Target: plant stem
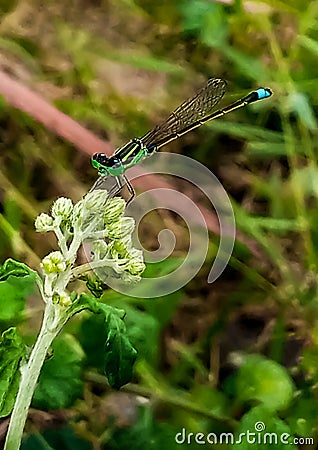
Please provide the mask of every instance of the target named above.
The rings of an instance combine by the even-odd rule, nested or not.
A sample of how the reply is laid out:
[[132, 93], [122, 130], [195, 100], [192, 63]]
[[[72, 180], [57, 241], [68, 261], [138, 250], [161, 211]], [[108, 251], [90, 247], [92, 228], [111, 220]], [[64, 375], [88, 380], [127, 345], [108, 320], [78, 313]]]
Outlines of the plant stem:
[[67, 321], [68, 317], [64, 310], [49, 302], [46, 306], [43, 318], [41, 329], [28, 361], [25, 365], [21, 367], [21, 378], [18, 392], [14, 408], [11, 417], [5, 444], [4, 450], [19, 450], [24, 428], [32, 398], [35, 390], [38, 378], [48, 350], [53, 340]]

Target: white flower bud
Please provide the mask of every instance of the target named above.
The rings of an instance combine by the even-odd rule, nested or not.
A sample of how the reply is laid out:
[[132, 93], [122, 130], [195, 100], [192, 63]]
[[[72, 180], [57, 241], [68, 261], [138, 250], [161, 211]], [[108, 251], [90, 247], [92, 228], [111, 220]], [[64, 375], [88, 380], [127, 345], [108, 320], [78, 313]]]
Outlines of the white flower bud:
[[127, 242], [127, 241], [123, 239], [113, 241], [108, 245], [108, 249], [110, 254], [113, 259], [120, 259], [124, 258], [129, 257], [129, 252], [130, 246], [128, 249]]
[[121, 278], [123, 282], [128, 283], [135, 283], [140, 281], [141, 277], [136, 275], [134, 275], [128, 272], [124, 272], [121, 274]]
[[126, 271], [127, 271], [132, 275], [139, 275], [144, 271], [146, 267], [143, 261], [140, 261], [132, 259], [126, 265]]
[[58, 302], [60, 306], [67, 308], [71, 306], [72, 305], [72, 301], [70, 297], [70, 296], [65, 293], [59, 295], [59, 302]]
[[119, 197], [115, 197], [108, 200], [106, 204], [104, 216], [105, 218], [105, 223], [109, 224], [116, 221], [122, 217], [124, 213], [126, 205], [126, 203], [124, 199]]
[[84, 202], [82, 199], [75, 204], [73, 208], [73, 212], [72, 215], [73, 219], [77, 219], [81, 217], [83, 213], [84, 206]]
[[94, 212], [102, 214], [104, 213], [107, 197], [107, 191], [103, 190], [92, 190], [94, 191], [88, 193], [84, 198], [84, 215], [86, 209], [88, 213]]
[[35, 220], [35, 228], [37, 232], [44, 232], [51, 231], [53, 228], [53, 218], [47, 214], [43, 213], [41, 213]]
[[46, 274], [57, 273], [59, 273], [65, 271], [67, 266], [64, 258], [61, 252], [57, 251], [51, 253], [44, 258], [43, 259], [41, 265]]
[[53, 217], [56, 218], [68, 219], [71, 215], [72, 214], [73, 206], [72, 202], [69, 198], [61, 197], [60, 197], [53, 203], [51, 212]]
[[135, 227], [135, 220], [131, 217], [124, 217], [119, 220], [115, 222], [108, 225], [107, 228], [107, 236], [111, 239], [121, 239], [126, 236], [131, 234], [133, 231]]
[[103, 240], [97, 240], [93, 242], [92, 250], [93, 252], [93, 259], [96, 260], [100, 260], [105, 258], [108, 250], [108, 247], [105, 241]]

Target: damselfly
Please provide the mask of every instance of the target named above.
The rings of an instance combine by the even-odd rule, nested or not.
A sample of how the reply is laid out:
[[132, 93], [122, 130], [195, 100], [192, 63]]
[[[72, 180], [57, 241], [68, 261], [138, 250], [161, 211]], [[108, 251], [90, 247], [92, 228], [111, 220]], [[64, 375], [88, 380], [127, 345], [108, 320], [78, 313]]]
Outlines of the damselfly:
[[140, 138], [134, 138], [125, 145], [117, 149], [113, 155], [109, 157], [103, 153], [95, 153], [92, 157], [92, 166], [97, 169], [100, 177], [96, 182], [92, 189], [106, 189], [111, 197], [115, 196], [126, 184], [129, 191], [131, 200], [134, 195], [134, 191], [130, 183], [124, 174], [126, 170], [157, 151], [163, 146], [213, 119], [220, 117], [234, 110], [245, 106], [254, 102], [272, 96], [272, 91], [268, 88], [260, 88], [222, 109], [212, 112], [213, 108], [219, 103], [225, 92], [226, 86], [226, 82], [219, 78], [211, 78], [203, 88], [197, 92], [195, 96], [187, 100], [183, 103], [173, 112], [169, 116], [166, 120], [156, 126], [150, 131]]

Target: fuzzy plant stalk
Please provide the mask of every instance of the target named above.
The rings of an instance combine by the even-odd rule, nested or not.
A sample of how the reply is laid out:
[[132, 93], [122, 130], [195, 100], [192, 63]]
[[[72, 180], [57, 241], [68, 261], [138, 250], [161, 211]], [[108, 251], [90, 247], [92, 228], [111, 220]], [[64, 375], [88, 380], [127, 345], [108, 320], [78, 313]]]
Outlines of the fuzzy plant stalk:
[[[140, 279], [140, 275], [145, 268], [141, 251], [133, 247], [131, 237], [134, 227], [134, 219], [124, 216], [125, 202], [122, 198], [107, 199], [107, 192], [103, 190], [97, 190], [87, 194], [84, 198], [74, 205], [69, 198], [60, 198], [55, 201], [51, 209], [51, 215], [43, 213], [35, 219], [35, 227], [37, 232], [55, 232], [59, 249], [44, 257], [41, 263], [42, 275], [36, 274], [36, 279], [45, 307], [41, 329], [29, 356], [20, 365], [20, 383], [11, 417], [4, 450], [19, 450], [27, 415], [42, 367], [49, 349], [53, 341], [68, 320], [75, 314], [85, 309], [89, 310], [95, 313], [104, 313], [105, 321], [109, 323], [120, 318], [112, 316], [107, 307], [88, 294], [78, 294], [67, 289], [70, 282], [87, 276], [88, 271], [97, 270], [102, 271], [103, 276], [116, 276], [127, 282], [135, 282]], [[92, 262], [75, 266], [79, 250], [83, 243], [89, 243], [92, 249]], [[108, 348], [113, 351], [110, 347], [119, 337], [117, 331], [111, 335]], [[115, 380], [113, 384], [119, 384], [126, 382], [122, 380]], [[116, 330], [123, 329], [116, 322]], [[131, 360], [135, 358], [133, 350]]]

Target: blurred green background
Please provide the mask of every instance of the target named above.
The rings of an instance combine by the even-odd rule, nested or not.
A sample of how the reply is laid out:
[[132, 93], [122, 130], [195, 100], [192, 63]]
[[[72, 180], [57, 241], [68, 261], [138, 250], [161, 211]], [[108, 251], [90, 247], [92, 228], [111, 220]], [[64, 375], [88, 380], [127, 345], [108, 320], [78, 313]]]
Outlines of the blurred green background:
[[[47, 362], [28, 422], [23, 449], [138, 449], [211, 448], [212, 443], [196, 443], [193, 436], [178, 444], [174, 437], [184, 429], [189, 433], [209, 434], [255, 432], [255, 422], [264, 422], [267, 432], [287, 433], [299, 440], [289, 448], [313, 448], [304, 438], [317, 438], [318, 325], [317, 258], [318, 181], [316, 112], [318, 107], [318, 1], [241, 1], [177, 0], [173, 1], [121, 0], [21, 1], [0, 0], [0, 69], [116, 147], [146, 132], [213, 75], [228, 80], [226, 104], [262, 85], [274, 90], [273, 97], [233, 113], [202, 128], [170, 145], [168, 149], [198, 159], [216, 174], [232, 200], [239, 236], [228, 268], [212, 286], [206, 280], [219, 236], [212, 234], [208, 260], [198, 275], [183, 290], [159, 299], [131, 299], [107, 290], [104, 299], [127, 310], [126, 322], [130, 337], [139, 353], [133, 383], [118, 392], [112, 392], [104, 379], [99, 349], [104, 343], [97, 319], [83, 315], [73, 319], [55, 345], [53, 358]], [[33, 223], [37, 213], [48, 211], [52, 200], [62, 195], [78, 200], [97, 178], [87, 155], [47, 129], [33, 118], [0, 100], [0, 184], [1, 188], [0, 241], [1, 262], [9, 256], [27, 262], [36, 269], [41, 258], [54, 248], [55, 242], [35, 233]], [[143, 224], [144, 244], [148, 249], [156, 249], [158, 229], [171, 228], [178, 238], [176, 255], [147, 272], [159, 273], [172, 270], [176, 259], [187, 251], [186, 227], [172, 213], [159, 211]], [[32, 344], [41, 316], [40, 299], [30, 298], [26, 315], [12, 319]], [[251, 442], [232, 443], [225, 440], [213, 448], [243, 449], [256, 448]], [[266, 449], [273, 445], [260, 443], [257, 448]], [[287, 447], [278, 441], [275, 448]]]

